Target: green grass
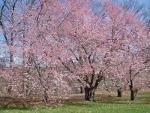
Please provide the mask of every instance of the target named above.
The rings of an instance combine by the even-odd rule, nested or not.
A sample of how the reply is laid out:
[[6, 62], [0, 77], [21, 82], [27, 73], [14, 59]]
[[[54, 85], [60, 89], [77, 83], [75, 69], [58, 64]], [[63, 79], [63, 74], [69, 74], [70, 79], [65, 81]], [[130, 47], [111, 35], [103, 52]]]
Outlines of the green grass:
[[31, 109], [2, 109], [1, 108], [0, 113], [150, 113], [150, 105], [148, 104], [112, 104], [96, 103], [89, 103], [83, 102], [85, 103], [81, 102], [83, 103], [76, 103], [66, 104], [63, 106], [62, 106], [55, 108], [40, 108], [42, 107]]
[[146, 92], [144, 93], [140, 93], [137, 98], [134, 102], [129, 101], [129, 97], [128, 96], [122, 97], [124, 98], [119, 98], [112, 96], [113, 97], [109, 96], [108, 98], [106, 97], [102, 99], [102, 98], [99, 97], [101, 96], [97, 96], [97, 99], [100, 99], [96, 102], [85, 102], [82, 100], [74, 102], [68, 102], [63, 105], [61, 105], [57, 107], [35, 107], [27, 109], [8, 108], [0, 108], [0, 113], [150, 113], [150, 92]]

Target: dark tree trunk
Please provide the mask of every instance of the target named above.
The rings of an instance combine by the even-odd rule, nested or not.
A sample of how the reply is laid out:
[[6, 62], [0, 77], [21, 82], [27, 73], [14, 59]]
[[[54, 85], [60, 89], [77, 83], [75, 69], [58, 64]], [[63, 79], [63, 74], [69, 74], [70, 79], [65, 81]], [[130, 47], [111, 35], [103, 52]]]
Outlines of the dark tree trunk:
[[103, 78], [101, 71], [97, 76], [97, 79], [94, 81], [95, 76], [94, 78], [95, 74], [96, 76], [95, 72], [95, 70], [92, 75], [91, 81], [89, 82], [88, 83], [88, 79], [87, 77], [86, 81], [88, 84], [88, 85], [84, 87], [85, 93], [85, 100], [88, 101], [95, 101], [95, 92], [100, 82]]
[[48, 95], [46, 90], [44, 90], [44, 102], [47, 103], [48, 101]]
[[83, 88], [84, 87], [80, 86], [80, 91], [81, 95], [83, 92]]
[[14, 43], [12, 36], [11, 37], [11, 41], [9, 45], [8, 43], [9, 48], [8, 46], [9, 52], [9, 58], [10, 68], [14, 67], [13, 66], [14, 60], [14, 54], [10, 47], [13, 47], [13, 41]]
[[10, 66], [12, 69], [13, 65], [13, 54], [14, 53], [10, 52]]
[[87, 101], [91, 101], [92, 97], [92, 93], [90, 89], [91, 88], [85, 88], [85, 100]]
[[130, 92], [130, 97], [131, 101], [135, 100], [135, 96], [133, 88]]
[[86, 87], [84, 88], [85, 92], [85, 100], [88, 101], [95, 101], [95, 89]]
[[130, 99], [131, 101], [135, 100], [135, 96], [133, 86], [133, 82], [134, 81], [130, 80], [130, 86], [129, 84], [130, 92]]
[[118, 89], [117, 90], [117, 97], [122, 97], [122, 89], [120, 88]]
[[7, 92], [10, 96], [12, 92], [12, 86], [8, 86]]

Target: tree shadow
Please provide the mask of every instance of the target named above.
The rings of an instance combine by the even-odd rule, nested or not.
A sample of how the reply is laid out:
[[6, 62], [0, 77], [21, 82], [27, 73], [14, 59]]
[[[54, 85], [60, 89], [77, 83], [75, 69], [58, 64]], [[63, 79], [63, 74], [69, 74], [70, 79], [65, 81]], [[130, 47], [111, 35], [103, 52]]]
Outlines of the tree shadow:
[[0, 111], [11, 110], [20, 110], [27, 111], [32, 109], [29, 107], [28, 108], [24, 107], [0, 107]]
[[66, 102], [65, 105], [68, 106], [73, 106], [82, 107], [86, 106], [87, 107], [88, 106], [89, 107], [93, 106], [94, 102], [95, 103], [97, 102], [86, 101], [82, 101], [84, 102]]

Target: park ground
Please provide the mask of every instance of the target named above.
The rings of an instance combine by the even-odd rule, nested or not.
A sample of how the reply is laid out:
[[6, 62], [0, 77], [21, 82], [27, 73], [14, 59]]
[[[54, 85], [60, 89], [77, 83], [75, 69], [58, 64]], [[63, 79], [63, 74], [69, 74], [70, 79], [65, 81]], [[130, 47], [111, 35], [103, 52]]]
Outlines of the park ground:
[[60, 104], [56, 106], [50, 107], [36, 106], [29, 108], [24, 109], [18, 108], [0, 108], [0, 113], [150, 113], [150, 91], [145, 91], [143, 92], [139, 92], [135, 101], [131, 102], [130, 100], [129, 102], [129, 96], [126, 94], [122, 97], [121, 98], [117, 97], [113, 94], [99, 94], [99, 92], [96, 96], [97, 101], [95, 102], [86, 102], [82, 99], [83, 97], [83, 95], [72, 95], [72, 98], [63, 104]]

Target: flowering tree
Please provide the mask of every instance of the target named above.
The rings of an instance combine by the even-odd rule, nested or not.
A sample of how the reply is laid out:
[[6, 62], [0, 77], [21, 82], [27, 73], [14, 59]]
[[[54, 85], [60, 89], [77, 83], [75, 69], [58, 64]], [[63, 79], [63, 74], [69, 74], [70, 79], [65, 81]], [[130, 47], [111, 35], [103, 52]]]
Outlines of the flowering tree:
[[[25, 12], [24, 11], [24, 7], [25, 8], [27, 4], [33, 4], [35, 0], [29, 0], [28, 2], [25, 0], [20, 1], [18, 0], [2, 0], [0, 3], [0, 30], [1, 46], [3, 51], [7, 51], [5, 53], [1, 53], [1, 55], [5, 57], [5, 59], [8, 59], [5, 62], [5, 67], [3, 67], [7, 69], [2, 70], [0, 70], [4, 72], [3, 73], [1, 76], [6, 75], [5, 78], [9, 83], [9, 85], [13, 84], [16, 82], [12, 79], [11, 80], [10, 78], [11, 74], [14, 78], [15, 75], [17, 77], [18, 75], [22, 76], [22, 79], [24, 78], [23, 75], [25, 74], [21, 73], [23, 74], [20, 73], [25, 71], [25, 69], [22, 65], [20, 66], [21, 58], [20, 58], [22, 54], [21, 53], [19, 48], [18, 47], [19, 45], [17, 39], [18, 41], [17, 37], [21, 34], [17, 31], [17, 27], [20, 25], [21, 19], [20, 21], [21, 13]], [[19, 67], [23, 67], [22, 68], [22, 69], [19, 68], [16, 69], [16, 66], [17, 68], [19, 63]], [[11, 86], [8, 86], [9, 91], [10, 93]], [[16, 71], [17, 69], [19, 70], [17, 71]], [[20, 80], [23, 81], [25, 81], [24, 80]], [[17, 65], [15, 65], [16, 63]], [[5, 47], [2, 47], [3, 46]], [[6, 71], [7, 70], [9, 71]], [[5, 75], [4, 73], [5, 72]]]
[[[120, 65], [123, 61], [125, 57], [124, 52], [128, 46], [134, 48], [130, 51], [139, 52], [145, 44], [146, 39], [144, 36], [145, 30], [142, 23], [138, 20], [134, 12], [130, 12], [110, 2], [103, 3], [104, 6], [105, 18], [102, 18], [95, 15], [90, 10], [89, 2], [81, 0], [82, 1], [74, 1], [72, 0], [64, 2], [63, 4], [58, 1], [48, 1], [44, 0], [39, 4], [39, 8], [34, 8], [28, 7], [30, 11], [23, 16], [23, 21], [27, 22], [28, 28], [26, 34], [26, 38], [27, 36], [25, 47], [27, 51], [33, 51], [34, 54], [36, 54], [38, 60], [46, 62], [46, 60], [55, 63], [63, 65], [66, 68], [69, 78], [78, 80], [84, 87], [85, 91], [85, 100], [89, 100], [94, 99], [94, 94], [101, 80], [105, 77], [106, 73], [113, 71], [117, 65]], [[120, 73], [116, 75], [121, 76]], [[113, 72], [114, 74], [117, 72]], [[50, 5], [50, 7], [47, 6]]]
[[[64, 17], [63, 16], [62, 14], [60, 2], [58, 1], [52, 0], [54, 1], [49, 1], [41, 0], [38, 5], [34, 7], [30, 5], [27, 6], [25, 11], [21, 16], [21, 22], [17, 29], [20, 35], [18, 35], [17, 40], [19, 45], [21, 46], [22, 50], [20, 50], [23, 54], [23, 62], [24, 66], [27, 70], [27, 73], [32, 76], [36, 76], [35, 79], [37, 84], [36, 85], [40, 84], [40, 85], [44, 100], [47, 104], [50, 92], [51, 90], [51, 92], [57, 89], [62, 92], [61, 94], [66, 92], [67, 87], [67, 83], [65, 82], [64, 77], [59, 71], [57, 68], [58, 64], [58, 56], [61, 50], [62, 50], [60, 46], [56, 40], [58, 40], [59, 39], [55, 37], [56, 35], [56, 27], [58, 27], [59, 26], [55, 23], [61, 23], [60, 18]], [[53, 78], [53, 81], [49, 80]]]
[[[87, 0], [67, 0], [62, 2], [54, 0], [40, 0], [35, 5], [29, 4], [25, 6], [23, 13], [18, 13], [12, 12], [20, 17], [18, 22], [18, 18], [16, 18], [17, 23], [13, 29], [14, 31], [15, 42], [18, 47], [14, 49], [20, 52], [16, 54], [20, 54], [22, 62], [21, 68], [29, 75], [34, 76], [36, 85], [40, 84], [41, 89], [45, 102], [48, 102], [48, 92], [50, 88], [49, 83], [52, 81], [49, 81], [49, 77], [52, 76], [55, 83], [59, 83], [62, 89], [66, 90], [66, 84], [61, 86], [60, 82], [65, 78], [73, 80], [77, 80], [84, 87], [85, 95], [85, 100], [89, 101], [94, 99], [95, 92], [99, 84], [109, 73], [113, 73], [116, 78], [126, 79], [129, 83], [131, 93], [131, 97], [133, 101], [133, 78], [138, 74], [145, 68], [143, 62], [142, 52], [146, 45], [147, 37], [147, 31], [144, 26], [142, 22], [138, 20], [136, 14], [120, 7], [121, 6], [116, 5], [109, 1], [102, 1], [103, 12], [103, 16], [98, 16], [93, 13], [89, 4], [90, 2]], [[5, 29], [1, 30], [5, 33]], [[14, 46], [14, 42], [13, 44], [10, 46]]]
[[[134, 100], [134, 84], [133, 82], [135, 78], [139, 76], [140, 72], [144, 70], [145, 68], [144, 62], [143, 51], [147, 46], [148, 36], [148, 32], [146, 28], [143, 23], [139, 20], [138, 20], [137, 16], [134, 12], [130, 12], [117, 6], [113, 5], [109, 5], [109, 2], [108, 5], [109, 6], [106, 12], [110, 15], [109, 20], [110, 18], [109, 22], [111, 22], [110, 27], [110, 29], [112, 29], [111, 35], [112, 45], [113, 48], [111, 54], [110, 53], [111, 60], [110, 65], [115, 65], [109, 70], [113, 70], [113, 74], [122, 78], [125, 80], [127, 80], [131, 94], [131, 100]], [[116, 70], [115, 68], [116, 66]]]

